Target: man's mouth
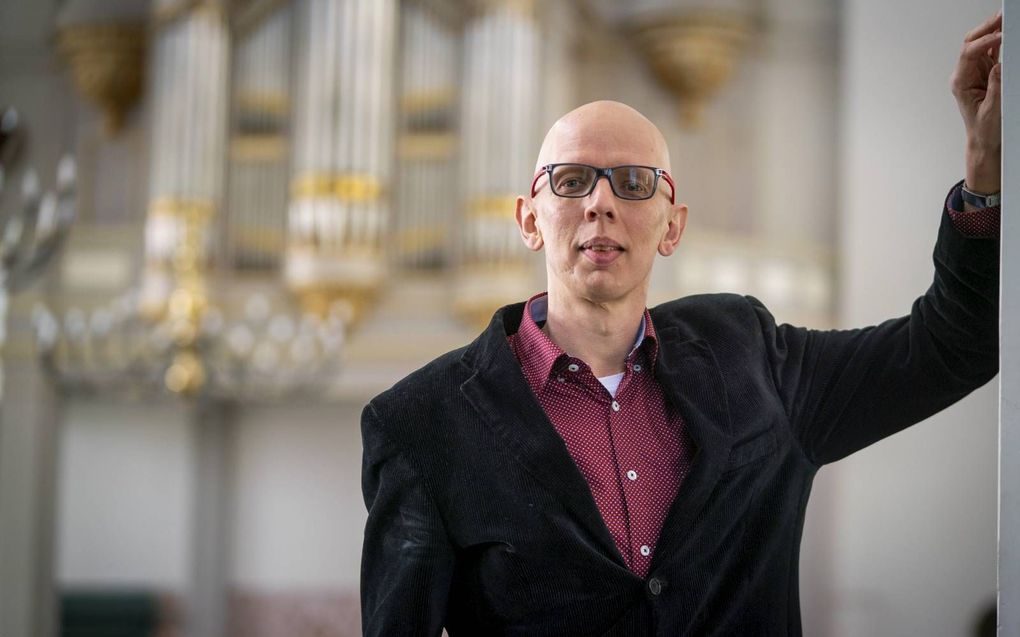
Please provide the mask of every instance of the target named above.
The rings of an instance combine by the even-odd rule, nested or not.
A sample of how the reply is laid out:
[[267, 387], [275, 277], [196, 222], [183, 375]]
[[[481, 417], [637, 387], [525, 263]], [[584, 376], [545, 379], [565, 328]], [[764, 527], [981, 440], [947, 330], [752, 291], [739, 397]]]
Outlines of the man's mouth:
[[590, 250], [596, 252], [601, 252], [624, 251], [624, 248], [615, 242], [610, 240], [598, 239], [594, 239], [581, 244], [579, 250]]

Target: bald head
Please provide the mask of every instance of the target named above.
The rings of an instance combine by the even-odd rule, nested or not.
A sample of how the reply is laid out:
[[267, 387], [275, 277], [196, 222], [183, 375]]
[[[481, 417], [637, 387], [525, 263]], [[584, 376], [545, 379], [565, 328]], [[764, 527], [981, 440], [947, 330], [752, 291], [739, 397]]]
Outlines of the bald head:
[[612, 101], [596, 101], [581, 106], [571, 111], [555, 122], [548, 132], [541, 147], [536, 164], [536, 170], [550, 163], [574, 162], [603, 166], [630, 164], [650, 165], [670, 170], [669, 154], [664, 137], [655, 125], [637, 110], [623, 103]]

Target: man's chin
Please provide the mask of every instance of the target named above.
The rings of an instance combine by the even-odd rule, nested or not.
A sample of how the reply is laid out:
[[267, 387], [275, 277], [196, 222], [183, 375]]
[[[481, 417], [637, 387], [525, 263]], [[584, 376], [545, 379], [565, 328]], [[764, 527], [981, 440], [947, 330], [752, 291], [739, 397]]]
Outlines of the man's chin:
[[593, 303], [608, 303], [620, 301], [627, 296], [628, 289], [617, 278], [603, 271], [599, 271], [588, 276], [577, 289], [577, 296]]

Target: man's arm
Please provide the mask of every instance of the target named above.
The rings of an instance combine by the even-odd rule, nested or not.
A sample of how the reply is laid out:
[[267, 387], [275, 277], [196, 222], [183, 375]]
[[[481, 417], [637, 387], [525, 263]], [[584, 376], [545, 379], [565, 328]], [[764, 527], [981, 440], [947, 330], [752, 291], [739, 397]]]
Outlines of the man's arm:
[[772, 368], [772, 374], [794, 433], [809, 460], [818, 465], [837, 460], [932, 415], [956, 401], [994, 376], [998, 365], [998, 240], [968, 237], [957, 229], [945, 211], [934, 254], [935, 278], [929, 290], [914, 303], [910, 315], [864, 329], [820, 331], [776, 324], [765, 308], [752, 299], [762, 329], [767, 356]]
[[387, 438], [373, 405], [369, 404], [362, 413], [363, 460], [362, 487], [368, 513], [362, 557], [361, 590], [363, 634], [384, 636], [403, 635], [437, 636], [442, 632], [455, 561], [439, 512], [423, 480], [403, 451]]
[[[958, 61], [950, 80], [951, 89], [959, 107], [966, 131], [965, 166], [965, 184], [968, 190], [984, 195], [1000, 193], [1001, 186], [1001, 65], [998, 61], [1002, 38], [1002, 14], [1000, 10], [988, 20], [968, 33], [965, 38]], [[978, 209], [968, 203], [964, 210], [970, 211]]]
[[[775, 325], [767, 310], [756, 304], [775, 381], [784, 402], [794, 432], [810, 461], [820, 464], [836, 460], [935, 413], [989, 380], [998, 368], [998, 207], [976, 208], [969, 205], [961, 210], [958, 187], [954, 187], [947, 199], [934, 255], [935, 275], [931, 288], [916, 301], [909, 316], [860, 330], [819, 332]], [[1001, 69], [998, 61], [1002, 22], [999, 12], [966, 35], [950, 84], [966, 128], [965, 183], [970, 191], [987, 195], [999, 192], [1001, 176]]]

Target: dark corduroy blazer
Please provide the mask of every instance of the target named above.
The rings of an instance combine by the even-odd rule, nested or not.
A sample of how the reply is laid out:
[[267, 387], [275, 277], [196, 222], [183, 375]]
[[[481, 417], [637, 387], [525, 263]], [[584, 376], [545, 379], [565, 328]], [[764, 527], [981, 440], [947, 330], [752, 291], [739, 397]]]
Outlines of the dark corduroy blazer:
[[585, 481], [526, 382], [506, 339], [521, 321], [523, 303], [503, 308], [471, 345], [442, 356], [373, 400], [363, 411], [363, 490], [369, 512], [362, 561], [363, 630], [366, 635], [439, 635], [444, 625], [451, 635], [735, 635], [799, 635], [798, 554], [806, 503], [816, 469], [934, 414], [990, 379], [997, 371], [998, 241], [962, 237], [944, 216], [935, 251], [936, 279], [908, 316], [856, 331], [815, 331], [778, 324], [754, 298], [723, 294], [688, 297], [653, 308], [651, 316], [660, 344], [655, 372], [667, 399], [680, 408], [696, 448], [693, 466], [665, 519], [648, 578], [642, 580], [626, 568]]

